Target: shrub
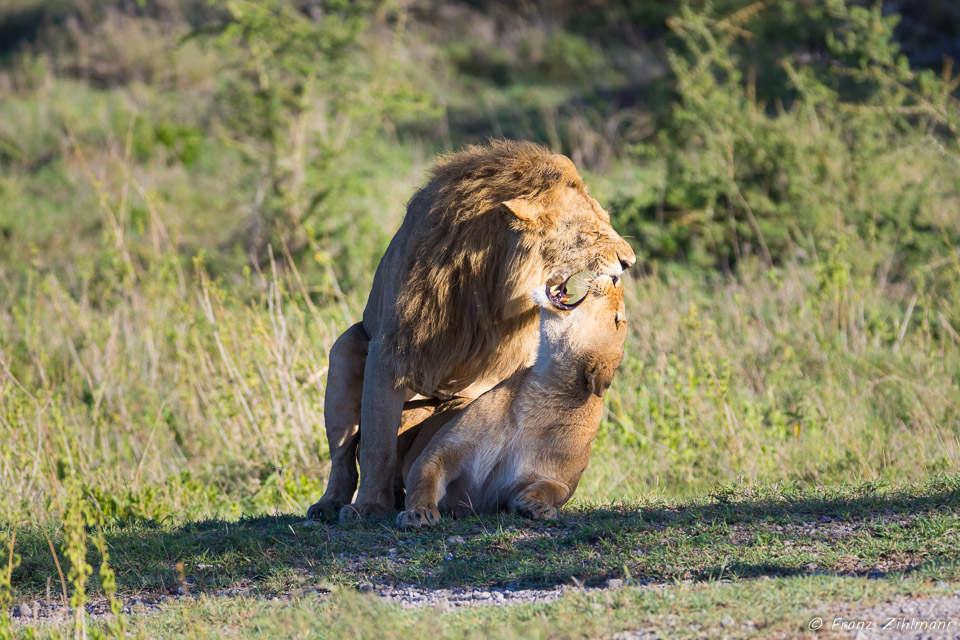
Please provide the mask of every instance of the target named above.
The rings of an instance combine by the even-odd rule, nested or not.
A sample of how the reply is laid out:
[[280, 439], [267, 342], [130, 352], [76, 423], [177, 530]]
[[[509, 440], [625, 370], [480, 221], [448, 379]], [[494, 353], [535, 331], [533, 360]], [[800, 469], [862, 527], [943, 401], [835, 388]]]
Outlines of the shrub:
[[897, 16], [884, 16], [879, 5], [869, 9], [831, 0], [826, 41], [829, 58], [819, 62], [791, 54], [780, 60], [791, 93], [768, 104], [757, 99], [754, 61], [743, 58], [733, 43], [752, 37], [747, 27], [764, 9], [760, 2], [721, 20], [684, 8], [669, 23], [683, 47], [668, 54], [678, 97], [667, 123], [654, 143], [633, 148], [637, 157], [662, 165], [662, 182], [615, 201], [619, 228], [641, 239], [643, 249], [651, 259], [685, 261], [694, 265], [733, 268], [752, 255], [769, 264], [807, 256], [847, 235], [856, 269], [895, 278], [905, 276], [911, 269], [942, 256], [960, 239], [958, 126], [960, 113], [954, 94], [958, 83], [947, 63], [942, 76], [912, 69], [892, 38]]

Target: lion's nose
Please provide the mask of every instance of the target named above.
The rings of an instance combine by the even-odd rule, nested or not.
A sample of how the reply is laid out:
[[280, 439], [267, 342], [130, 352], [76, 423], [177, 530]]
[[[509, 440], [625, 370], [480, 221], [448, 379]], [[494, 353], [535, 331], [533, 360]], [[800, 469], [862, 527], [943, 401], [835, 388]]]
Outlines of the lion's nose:
[[635, 258], [632, 259], [623, 257], [618, 254], [618, 258], [621, 268], [625, 271], [631, 267], [635, 262]]

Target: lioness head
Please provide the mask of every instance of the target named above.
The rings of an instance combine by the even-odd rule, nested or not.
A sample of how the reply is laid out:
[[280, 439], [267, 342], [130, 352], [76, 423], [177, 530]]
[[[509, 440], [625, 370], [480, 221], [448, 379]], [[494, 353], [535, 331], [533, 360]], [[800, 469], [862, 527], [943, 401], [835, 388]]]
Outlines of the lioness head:
[[563, 281], [572, 274], [585, 270], [616, 277], [636, 262], [636, 255], [627, 242], [617, 234], [611, 226], [608, 212], [588, 194], [573, 163], [566, 156], [555, 154], [546, 158], [541, 157], [541, 163], [558, 174], [551, 187], [533, 198], [515, 198], [502, 203], [516, 218], [513, 225], [540, 255], [549, 284], [556, 284]]
[[602, 397], [611, 384], [614, 372], [623, 358], [627, 327], [622, 281], [618, 276], [598, 275], [591, 273], [579, 273], [556, 284], [547, 284], [535, 290], [533, 298], [540, 308], [540, 349], [537, 360], [547, 359], [554, 364], [575, 369], [590, 393]]

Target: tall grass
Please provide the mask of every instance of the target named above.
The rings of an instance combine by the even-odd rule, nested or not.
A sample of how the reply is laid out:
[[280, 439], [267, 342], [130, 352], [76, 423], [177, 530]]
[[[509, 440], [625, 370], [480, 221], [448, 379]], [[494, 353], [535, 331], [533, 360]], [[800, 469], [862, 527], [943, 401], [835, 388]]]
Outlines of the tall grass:
[[[105, 633], [125, 633], [102, 527], [115, 520], [163, 523], [304, 510], [321, 494], [329, 460], [321, 406], [327, 354], [338, 334], [359, 319], [377, 260], [401, 217], [404, 203], [437, 152], [492, 134], [537, 138], [574, 157], [643, 261], [626, 282], [631, 334], [577, 500], [594, 503], [652, 495], [688, 496], [742, 481], [811, 484], [908, 482], [960, 467], [960, 212], [958, 75], [911, 69], [892, 41], [895, 18], [830, 0], [801, 19], [790, 1], [720, 3], [740, 10], [727, 17], [683, 8], [669, 23], [666, 60], [623, 44], [639, 35], [616, 20], [577, 21], [578, 12], [512, 14], [509, 28], [465, 5], [432, 16], [389, 5], [373, 13], [351, 4], [333, 39], [312, 48], [325, 27], [288, 3], [233, 3], [235, 23], [221, 30], [222, 7], [182, 0], [156, 9], [62, 9], [68, 45], [48, 36], [0, 64], [0, 227], [0, 639], [13, 633], [6, 611], [18, 575], [17, 530], [42, 527], [74, 611], [77, 638], [87, 633], [84, 594], [102, 592], [117, 615]], [[793, 31], [824, 42], [818, 58], [789, 50]], [[291, 27], [296, 47], [269, 48]]]
[[[50, 501], [79, 477], [105, 516], [182, 519], [275, 510], [300, 511], [321, 492], [327, 458], [321, 399], [326, 355], [336, 335], [360, 316], [362, 293], [317, 306], [292, 262], [270, 261], [264, 271], [248, 266], [231, 281], [212, 278], [199, 255], [188, 268], [162, 239], [160, 211], [141, 240], [107, 234], [103, 245], [112, 259], [67, 283], [52, 274], [29, 269], [26, 279], [3, 278], [0, 299], [0, 477], [6, 490], [0, 503], [8, 520], [27, 510], [40, 520], [54, 516]], [[733, 279], [680, 271], [629, 279], [628, 307], [632, 328], [625, 360], [615, 380], [593, 465], [579, 494], [586, 500], [636, 496], [638, 492], [690, 493], [736, 478], [824, 483], [862, 479], [913, 480], [960, 464], [959, 409], [960, 336], [950, 319], [958, 316], [957, 303], [922, 290], [869, 277], [853, 277], [837, 250], [805, 265], [793, 263], [765, 271], [754, 261]]]
[[[735, 53], [763, 6], [725, 20], [686, 10], [672, 23], [680, 41], [670, 62], [674, 108], [643, 114], [644, 104], [617, 111], [599, 92], [650, 74], [628, 70], [622, 50], [603, 74], [582, 33], [541, 33], [535, 19], [504, 35], [538, 52], [538, 69], [520, 69], [520, 59], [469, 55], [494, 43], [476, 23], [462, 24], [469, 43], [403, 14], [370, 14], [334, 55], [348, 69], [360, 64], [369, 94], [344, 120], [333, 119], [322, 90], [307, 94], [280, 59], [260, 60], [248, 38], [275, 38], [286, 23], [261, 22], [254, 3], [240, 3], [251, 32], [227, 31], [213, 46], [197, 33], [182, 45], [203, 52], [193, 68], [171, 48], [184, 75], [162, 79], [133, 72], [152, 58], [137, 53], [120, 76], [93, 82], [55, 51], [29, 51], [10, 64], [0, 79], [14, 94], [0, 105], [0, 248], [0, 518], [5, 522], [58, 522], [72, 482], [103, 518], [174, 520], [303, 509], [322, 492], [328, 458], [321, 401], [329, 348], [338, 334], [359, 318], [377, 259], [434, 151], [472, 137], [468, 126], [538, 136], [603, 172], [588, 177], [647, 263], [628, 282], [631, 335], [579, 499], [596, 501], [651, 493], [685, 495], [739, 479], [815, 483], [915, 480], [960, 464], [960, 268], [956, 244], [956, 76], [911, 72], [890, 48], [891, 20], [831, 3], [829, 29], [857, 36], [832, 45], [848, 61], [841, 78], [833, 66], [781, 61], [790, 88], [763, 104], [748, 58]], [[227, 89], [272, 109], [269, 136], [233, 127], [241, 103], [229, 104]], [[290, 10], [279, 17], [296, 22], [300, 67], [310, 62], [313, 22]], [[279, 84], [274, 95], [229, 65], [265, 66]], [[461, 67], [474, 58], [504, 71], [500, 81]], [[251, 222], [281, 221], [250, 248]], [[864, 34], [872, 34], [862, 68], [850, 63]], [[106, 25], [118, 43], [129, 20], [111, 15]], [[137, 24], [133, 34], [188, 32]], [[413, 84], [431, 94], [420, 112]], [[389, 79], [371, 62], [391, 60]], [[320, 89], [340, 86], [320, 73]], [[642, 136], [641, 147], [613, 143]], [[650, 121], [664, 124], [658, 137], [650, 133]]]

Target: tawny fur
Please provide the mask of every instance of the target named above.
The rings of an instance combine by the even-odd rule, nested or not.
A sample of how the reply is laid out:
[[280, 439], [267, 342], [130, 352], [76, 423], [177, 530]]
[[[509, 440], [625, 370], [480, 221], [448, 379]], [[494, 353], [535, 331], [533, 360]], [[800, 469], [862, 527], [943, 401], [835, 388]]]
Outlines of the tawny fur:
[[[441, 158], [428, 181], [409, 201], [406, 217], [379, 264], [362, 322], [348, 329], [331, 348], [324, 411], [332, 463], [324, 497], [309, 510], [310, 517], [351, 514], [383, 515], [393, 507], [392, 472], [396, 466], [396, 441], [404, 400], [415, 394], [437, 398], [474, 398], [535, 360], [539, 314], [528, 293], [539, 282], [560, 280], [585, 268], [617, 276], [637, 259], [629, 246], [610, 226], [608, 213], [588, 195], [571, 160], [532, 143], [503, 141], [474, 147]], [[357, 454], [361, 470], [355, 503], [350, 505], [358, 483]], [[362, 441], [358, 436], [361, 419], [365, 427]]]
[[[395, 305], [397, 323], [383, 336], [392, 354], [396, 379], [426, 395], [450, 395], [461, 391], [478, 379], [492, 375], [501, 380], [526, 362], [519, 354], [529, 354], [532, 333], [535, 337], [537, 310], [528, 300], [529, 290], [542, 280], [547, 263], [551, 248], [540, 246], [551, 239], [549, 229], [572, 210], [584, 211], [583, 229], [566, 229], [572, 235], [581, 230], [607, 240], [614, 250], [601, 258], [616, 263], [616, 252], [632, 263], [634, 254], [609, 226], [609, 217], [587, 192], [573, 164], [567, 159], [532, 143], [503, 141], [484, 146], [474, 146], [442, 158], [432, 172], [432, 180], [411, 199], [408, 215], [427, 215], [432, 223], [410, 242], [406, 259], [407, 277], [399, 289]], [[502, 203], [517, 199], [540, 204], [541, 215], [533, 221], [504, 216]], [[596, 267], [600, 252], [580, 258], [582, 268]], [[587, 245], [574, 238], [574, 248]]]
[[465, 407], [443, 406], [417, 426], [408, 424], [424, 414], [404, 413], [409, 427], [400, 442], [400, 468], [407, 490], [405, 509], [396, 519], [400, 527], [413, 528], [435, 524], [441, 513], [480, 512], [508, 508], [530, 518], [552, 518], [572, 496], [587, 465], [591, 446], [602, 416], [602, 399], [623, 356], [626, 322], [621, 282], [601, 275], [582, 304], [573, 310], [557, 310], [544, 296], [540, 297], [540, 349], [534, 365], [518, 372]]

